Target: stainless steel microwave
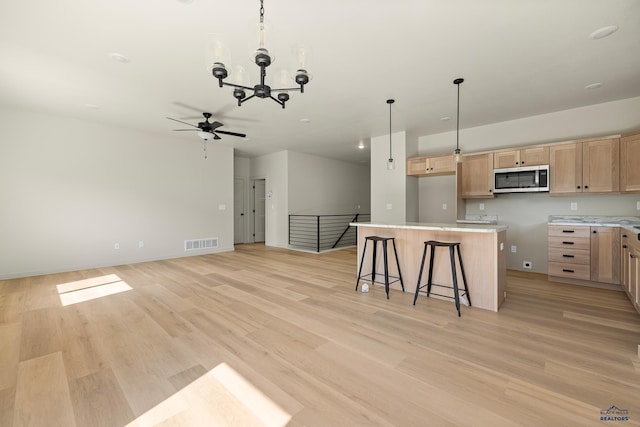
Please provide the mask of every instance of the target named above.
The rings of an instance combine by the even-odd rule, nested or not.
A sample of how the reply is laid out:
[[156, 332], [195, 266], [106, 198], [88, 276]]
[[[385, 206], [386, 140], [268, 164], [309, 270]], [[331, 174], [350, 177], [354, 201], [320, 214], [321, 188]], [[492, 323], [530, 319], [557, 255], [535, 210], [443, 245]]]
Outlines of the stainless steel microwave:
[[549, 192], [549, 165], [541, 165], [539, 166], [531, 166], [512, 168], [508, 168], [494, 169], [494, 193], [508, 193], [531, 192]]

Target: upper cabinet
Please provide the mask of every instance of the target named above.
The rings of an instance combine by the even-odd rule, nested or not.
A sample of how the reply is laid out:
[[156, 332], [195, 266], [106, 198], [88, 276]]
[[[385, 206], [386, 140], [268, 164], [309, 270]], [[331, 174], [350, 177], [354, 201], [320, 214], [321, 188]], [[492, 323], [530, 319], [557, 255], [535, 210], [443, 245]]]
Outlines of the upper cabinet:
[[578, 193], [608, 193], [620, 191], [619, 178], [619, 154], [620, 142], [619, 138], [609, 138], [596, 140], [551, 145], [549, 153], [550, 175], [550, 194], [555, 195]]
[[517, 167], [543, 165], [549, 164], [549, 146], [543, 146], [541, 147], [528, 147], [516, 150], [500, 151], [494, 152], [494, 168], [496, 169]]
[[459, 179], [461, 180], [461, 198], [490, 198], [494, 197], [493, 190], [493, 153], [484, 153], [486, 154], [467, 155], [463, 156], [463, 160]]
[[620, 141], [620, 191], [625, 193], [640, 192], [640, 131], [635, 133], [623, 135]]
[[455, 174], [456, 168], [454, 159], [452, 154], [442, 154], [444, 155], [428, 156], [415, 157], [407, 159], [407, 175], [416, 176], [427, 176], [450, 175]]

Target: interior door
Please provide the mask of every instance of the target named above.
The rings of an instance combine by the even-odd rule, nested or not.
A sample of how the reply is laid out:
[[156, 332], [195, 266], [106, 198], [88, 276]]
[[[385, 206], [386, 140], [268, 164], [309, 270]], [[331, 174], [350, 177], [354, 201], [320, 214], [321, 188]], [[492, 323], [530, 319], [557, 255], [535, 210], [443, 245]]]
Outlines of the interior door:
[[245, 202], [245, 180], [241, 178], [235, 178], [234, 181], [234, 244], [239, 244], [246, 243], [245, 235], [246, 225]]
[[265, 179], [254, 180], [254, 242], [265, 242]]

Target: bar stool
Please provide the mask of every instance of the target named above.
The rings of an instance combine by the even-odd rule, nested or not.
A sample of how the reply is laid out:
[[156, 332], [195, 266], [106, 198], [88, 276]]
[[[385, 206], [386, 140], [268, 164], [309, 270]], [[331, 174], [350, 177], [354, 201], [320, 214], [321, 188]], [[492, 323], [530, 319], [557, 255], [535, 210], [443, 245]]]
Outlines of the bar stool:
[[[427, 287], [426, 293], [427, 297], [431, 294], [431, 290], [432, 286], [436, 286], [444, 288], [453, 289], [453, 297], [446, 295], [432, 293], [442, 297], [454, 299], [459, 318], [461, 316], [460, 309], [460, 298], [457, 279], [456, 267], [455, 263], [454, 250], [457, 250], [457, 255], [462, 275], [464, 287], [462, 297], [467, 299], [469, 307], [471, 304], [470, 296], [468, 293], [466, 278], [462, 261], [459, 242], [443, 242], [430, 240], [424, 242], [424, 248], [420, 270], [413, 303], [415, 306], [418, 295], [422, 288]], [[449, 249], [450, 261], [452, 276], [452, 286], [436, 284], [432, 283], [432, 279], [434, 263], [434, 256], [436, 247], [446, 247]], [[427, 252], [429, 247], [431, 248], [428, 277], [427, 283], [421, 286], [420, 284]]]
[[[357, 291], [360, 280], [365, 280], [366, 277], [371, 277], [371, 283], [384, 283], [387, 299], [389, 299], [389, 284], [400, 281], [403, 293], [404, 291], [404, 287], [394, 237], [366, 236], [359, 269], [355, 290]], [[382, 242], [384, 274], [384, 282], [376, 281], [377, 243]], [[373, 242], [372, 272], [369, 274], [361, 275], [363, 264], [365, 258], [366, 248], [369, 241]], [[390, 276], [388, 269], [388, 258], [387, 253], [388, 247], [387, 243], [390, 239], [392, 243], [398, 272], [398, 276]], [[396, 279], [390, 282], [389, 278]]]

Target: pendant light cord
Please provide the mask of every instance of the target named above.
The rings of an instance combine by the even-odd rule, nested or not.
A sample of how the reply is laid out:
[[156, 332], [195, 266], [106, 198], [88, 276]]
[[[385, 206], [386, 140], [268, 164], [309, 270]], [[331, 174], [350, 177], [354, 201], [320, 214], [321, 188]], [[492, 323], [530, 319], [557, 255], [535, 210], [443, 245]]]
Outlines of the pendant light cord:
[[460, 83], [458, 83], [457, 86], [457, 115], [456, 136], [456, 150], [459, 150], [459, 121], [460, 101]]
[[392, 136], [391, 131], [392, 133], [391, 111], [391, 107], [392, 103], [389, 103], [389, 150], [390, 154], [389, 155], [389, 159], [392, 159]]

